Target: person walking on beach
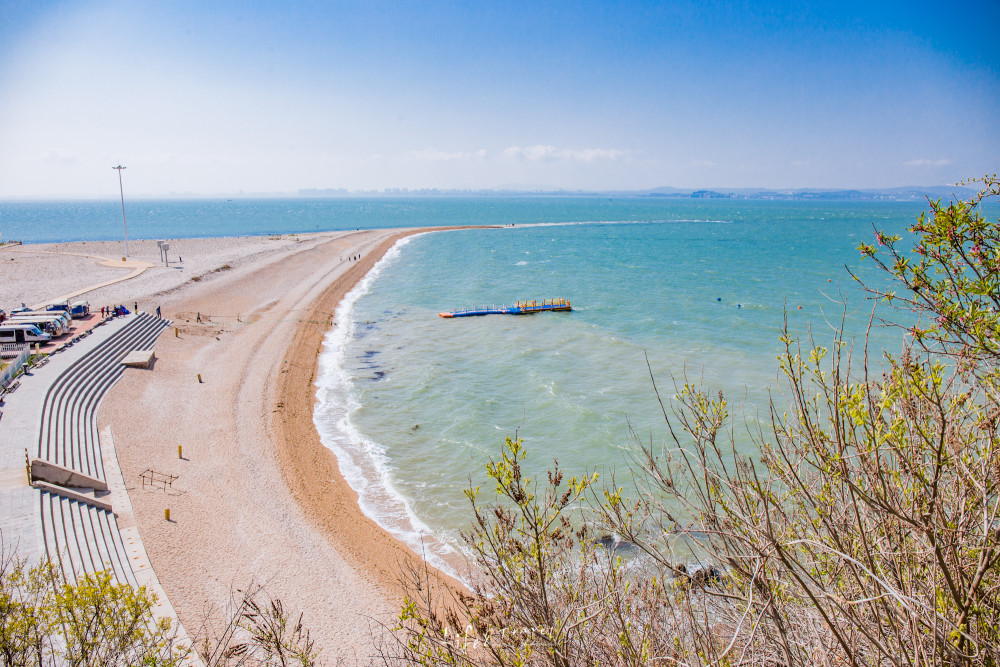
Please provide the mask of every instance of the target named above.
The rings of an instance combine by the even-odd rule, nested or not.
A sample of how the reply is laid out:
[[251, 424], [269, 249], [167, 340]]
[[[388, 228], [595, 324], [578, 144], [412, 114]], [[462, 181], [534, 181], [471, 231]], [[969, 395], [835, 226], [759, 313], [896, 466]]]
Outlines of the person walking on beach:
[[133, 312], [136, 313], [138, 313], [138, 306], [137, 302], [134, 302], [134, 308]]
[[159, 305], [156, 308], [156, 314], [158, 319], [162, 319], [161, 308]]
[[200, 312], [199, 312], [197, 313], [196, 314], [196, 322], [201, 323], [202, 321], [200, 314]]

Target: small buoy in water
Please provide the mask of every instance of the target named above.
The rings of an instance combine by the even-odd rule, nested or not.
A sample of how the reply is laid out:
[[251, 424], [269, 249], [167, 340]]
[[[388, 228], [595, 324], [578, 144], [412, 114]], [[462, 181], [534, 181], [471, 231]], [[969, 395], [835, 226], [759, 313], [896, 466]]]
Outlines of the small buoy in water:
[[831, 282], [831, 279], [828, 279], [828, 283]]
[[721, 300], [721, 297], [718, 297], [717, 300], [719, 302], [721, 302], [722, 298]]
[[800, 306], [798, 306], [798, 309], [800, 310], [803, 308]]
[[737, 308], [741, 308], [742, 307], [741, 304], [737, 304]]

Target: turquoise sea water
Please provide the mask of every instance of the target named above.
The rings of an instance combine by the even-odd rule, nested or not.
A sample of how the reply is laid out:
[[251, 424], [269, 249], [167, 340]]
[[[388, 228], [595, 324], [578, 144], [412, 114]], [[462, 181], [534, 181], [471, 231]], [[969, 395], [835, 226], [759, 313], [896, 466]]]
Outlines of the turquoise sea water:
[[[509, 435], [524, 437], [533, 473], [542, 473], [555, 458], [570, 475], [595, 471], [629, 486], [628, 460], [636, 436], [655, 445], [667, 436], [646, 365], [647, 357], [665, 400], [674, 393], [674, 380], [726, 392], [732, 406], [743, 406], [733, 424], [738, 446], [750, 447], [748, 432], [765, 413], [770, 395], [780, 400], [776, 358], [784, 315], [793, 334], [828, 344], [842, 316], [848, 331], [861, 336], [867, 327], [871, 304], [851, 280], [845, 265], [872, 283], [881, 280], [871, 263], [860, 263], [857, 244], [873, 239], [872, 226], [899, 234], [927, 207], [916, 203], [740, 201], [574, 198], [524, 198], [171, 201], [126, 202], [131, 239], [282, 233], [356, 228], [483, 224], [515, 225], [496, 229], [442, 232], [414, 236], [396, 247], [345, 301], [320, 361], [316, 423], [325, 444], [335, 451], [366, 512], [434, 560], [471, 520], [463, 488], [484, 483], [484, 465]], [[0, 203], [0, 235], [30, 242], [119, 238], [121, 224], [119, 202]], [[565, 296], [573, 302], [572, 312], [443, 320], [437, 312], [466, 306]], [[896, 329], [874, 328], [874, 347], [898, 350], [903, 339]]]
[[[701, 219], [716, 208], [710, 202], [643, 198], [555, 197], [493, 197], [415, 198], [394, 198], [181, 200], [125, 200], [125, 210], [129, 238], [158, 239], [271, 234], [368, 228], [478, 224], [517, 224], [593, 221], [649, 221]], [[118, 239], [123, 237], [122, 204], [117, 199], [105, 201], [0, 202], [0, 240], [19, 240], [29, 243]], [[785, 216], [789, 211], [778, 212], [780, 207], [772, 207], [774, 215]], [[739, 209], [729, 213], [740, 217]], [[751, 210], [761, 203], [747, 205]]]
[[[454, 544], [471, 519], [463, 488], [485, 484], [484, 463], [499, 452], [505, 436], [524, 438], [533, 475], [542, 475], [555, 458], [569, 475], [595, 471], [629, 488], [631, 481], [629, 462], [638, 437], [647, 443], [663, 443], [667, 433], [646, 365], [647, 358], [665, 400], [673, 396], [675, 380], [725, 392], [734, 408], [742, 406], [733, 426], [738, 446], [749, 448], [748, 431], [764, 418], [772, 391], [781, 400], [776, 376], [782, 323], [786, 313], [791, 333], [829, 344], [840, 321], [862, 340], [873, 306], [848, 275], [845, 265], [872, 283], [881, 280], [872, 264], [859, 262], [858, 243], [872, 239], [872, 225], [900, 234], [922, 209], [916, 205], [760, 202], [686, 203], [658, 221], [531, 225], [421, 235], [396, 248], [343, 305], [340, 320], [351, 324], [331, 333], [321, 364], [316, 422], [327, 445], [335, 450], [366, 511], [410, 543], [434, 554], [440, 542]], [[573, 302], [572, 313], [444, 319], [437, 312], [468, 306], [564, 296]], [[903, 339], [898, 329], [874, 328], [874, 346], [898, 351]]]

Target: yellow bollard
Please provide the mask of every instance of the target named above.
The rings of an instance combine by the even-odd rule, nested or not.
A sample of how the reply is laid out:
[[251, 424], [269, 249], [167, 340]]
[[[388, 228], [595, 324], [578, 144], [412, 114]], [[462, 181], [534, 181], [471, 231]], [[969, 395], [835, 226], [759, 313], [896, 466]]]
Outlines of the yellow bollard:
[[168, 508], [166, 508], [164, 513], [165, 519], [166, 521], [170, 521], [170, 509]]
[[198, 381], [200, 383], [202, 383], [203, 382], [200, 374], [197, 375]]
[[179, 459], [183, 459], [182, 452], [182, 446], [180, 445], [178, 445], [178, 457]]
[[179, 334], [178, 329], [179, 328], [175, 327], [175, 337], [179, 337]]

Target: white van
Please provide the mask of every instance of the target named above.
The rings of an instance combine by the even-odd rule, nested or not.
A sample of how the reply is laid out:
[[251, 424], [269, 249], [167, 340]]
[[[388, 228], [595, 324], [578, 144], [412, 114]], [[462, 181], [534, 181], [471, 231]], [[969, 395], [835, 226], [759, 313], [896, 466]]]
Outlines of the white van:
[[56, 336], [60, 335], [66, 332], [70, 329], [70, 319], [66, 313], [60, 311], [52, 312], [36, 312], [26, 313], [18, 313], [11, 316], [6, 322], [25, 324], [34, 324], [39, 328]]
[[56, 331], [53, 332], [57, 335], [69, 331], [73, 321], [68, 312], [61, 310], [33, 310], [26, 313], [11, 313], [10, 319], [25, 322], [37, 322], [40, 329], [51, 329], [54, 327], [42, 326], [42, 323], [49, 322], [54, 323]]
[[15, 323], [6, 321], [0, 325], [0, 343], [12, 343], [19, 344], [35, 342], [49, 342], [51, 339], [51, 335], [43, 332], [36, 326], [31, 324]]

